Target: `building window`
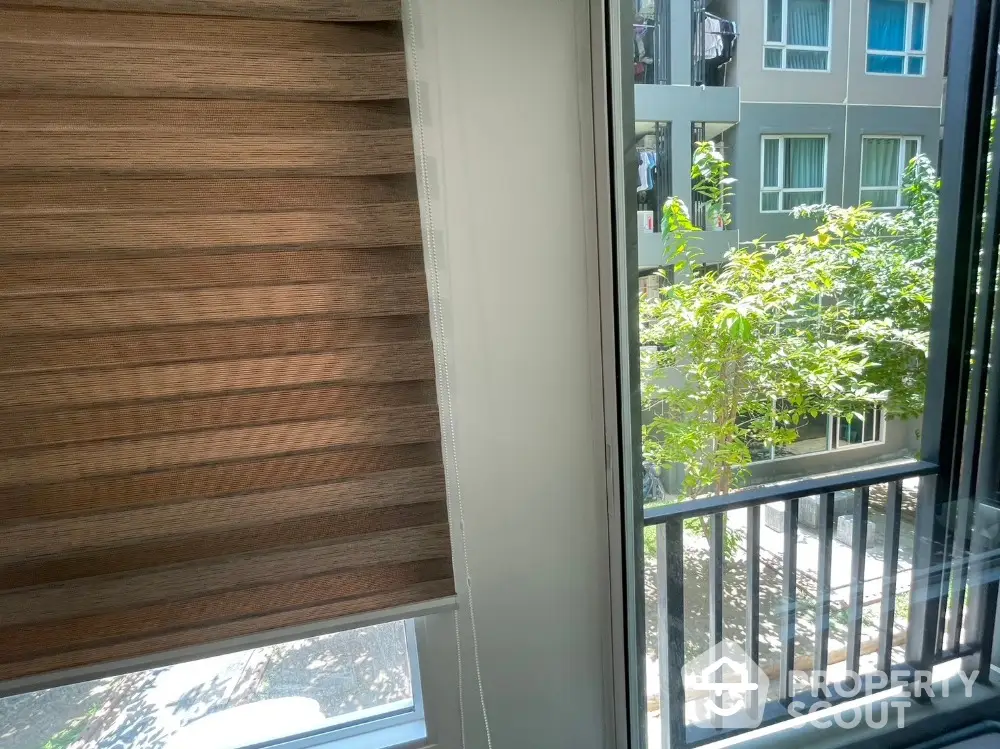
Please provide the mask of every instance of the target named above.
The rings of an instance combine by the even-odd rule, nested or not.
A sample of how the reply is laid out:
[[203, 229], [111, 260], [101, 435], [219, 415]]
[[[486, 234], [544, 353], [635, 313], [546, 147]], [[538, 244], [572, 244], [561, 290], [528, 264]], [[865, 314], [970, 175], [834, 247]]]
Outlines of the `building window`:
[[829, 67], [830, 41], [830, 0], [766, 0], [766, 31], [764, 55], [764, 68], [771, 69], [827, 71]]
[[751, 462], [765, 462], [782, 459], [795, 458], [811, 454], [845, 449], [858, 446], [883, 443], [885, 438], [885, 420], [881, 409], [873, 409], [849, 419], [821, 414], [816, 417], [803, 416], [793, 427], [798, 435], [792, 443], [777, 446], [758, 443], [750, 445]]
[[83, 746], [89, 749], [112, 749], [123, 746], [168, 749], [187, 747], [247, 746], [273, 742], [282, 746], [333, 746], [349, 738], [374, 749], [421, 741], [426, 737], [413, 620], [385, 623], [95, 680], [0, 699], [4, 749]]
[[762, 136], [761, 212], [789, 211], [796, 206], [821, 203], [825, 201], [827, 141], [825, 136]]
[[902, 188], [904, 172], [909, 161], [916, 156], [920, 147], [920, 139], [913, 137], [891, 137], [877, 136], [863, 138], [862, 145], [861, 180], [860, 201], [870, 203], [877, 208], [899, 208], [905, 206], [905, 199]]
[[866, 69], [868, 73], [878, 74], [924, 76], [928, 16], [926, 3], [912, 0], [870, 0], [868, 25], [867, 60]]
[[881, 409], [867, 410], [863, 415], [856, 415], [850, 420], [843, 418], [832, 419], [834, 427], [831, 436], [831, 449], [842, 449], [865, 444], [879, 443], [884, 441], [885, 421]]

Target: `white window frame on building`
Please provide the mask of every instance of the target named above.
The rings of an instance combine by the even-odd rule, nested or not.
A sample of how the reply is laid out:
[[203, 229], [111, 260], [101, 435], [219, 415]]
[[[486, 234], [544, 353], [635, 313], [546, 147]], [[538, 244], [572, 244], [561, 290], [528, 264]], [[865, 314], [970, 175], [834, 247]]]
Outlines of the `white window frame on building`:
[[[909, 161], [907, 157], [907, 144], [913, 144], [913, 155], [919, 154], [922, 143], [920, 136], [872, 135], [864, 135], [862, 139], [859, 185], [859, 203], [872, 202], [872, 207], [880, 209], [892, 209], [905, 207], [903, 189], [904, 173]], [[899, 144], [897, 159], [897, 176], [895, 184], [877, 185], [864, 185], [864, 171], [866, 148], [867, 142], [875, 140], [896, 140]], [[866, 199], [866, 193], [887, 192], [895, 191], [896, 201], [890, 205], [879, 205]]]
[[783, 455], [776, 455], [776, 449], [772, 444], [769, 449], [770, 456], [753, 460], [751, 464], [758, 464], [779, 461], [802, 459], [817, 455], [885, 444], [886, 424], [885, 412], [880, 408], [875, 408], [873, 414], [873, 418], [870, 423], [861, 421], [862, 439], [857, 442], [842, 442], [840, 438], [842, 425], [856, 425], [859, 419], [855, 418], [850, 422], [840, 417], [826, 415], [826, 445], [824, 449], [799, 454]]
[[[866, 43], [866, 75], [921, 77], [926, 76], [929, 26], [931, 8], [929, 3], [924, 0], [905, 0], [906, 7], [904, 41], [904, 50], [886, 50], [867, 47], [870, 32], [871, 18], [871, 0], [869, 0], [865, 39]], [[871, 71], [872, 57], [897, 57], [902, 58], [902, 72]], [[924, 6], [922, 49], [918, 50], [912, 48], [913, 36], [913, 22], [916, 4]], [[911, 61], [919, 60], [919, 72], [911, 72]]]
[[[828, 177], [829, 139], [826, 134], [786, 134], [782, 135], [762, 135], [760, 153], [760, 195], [759, 207], [761, 213], [787, 213], [792, 209], [783, 207], [783, 198], [786, 193], [811, 192], [823, 192], [818, 203], [825, 203]], [[791, 187], [784, 185], [784, 170], [787, 146], [787, 142], [795, 139], [822, 139], [824, 145], [822, 185], [818, 187]], [[767, 141], [778, 141], [777, 185], [765, 185], [765, 163], [766, 145]], [[765, 208], [764, 203], [765, 195], [777, 194], [777, 208]]]
[[[788, 5], [790, 0], [764, 0], [764, 32], [763, 69], [768, 70], [777, 70], [818, 73], [830, 71], [830, 59], [833, 30], [832, 17], [832, 2], [827, 2], [827, 37], [825, 45], [801, 45], [788, 43]], [[815, 52], [825, 53], [825, 66], [821, 68], [788, 67], [788, 51]], [[781, 2], [781, 40], [768, 39], [768, 14], [770, 2]], [[768, 51], [780, 51], [780, 65], [768, 64]]]

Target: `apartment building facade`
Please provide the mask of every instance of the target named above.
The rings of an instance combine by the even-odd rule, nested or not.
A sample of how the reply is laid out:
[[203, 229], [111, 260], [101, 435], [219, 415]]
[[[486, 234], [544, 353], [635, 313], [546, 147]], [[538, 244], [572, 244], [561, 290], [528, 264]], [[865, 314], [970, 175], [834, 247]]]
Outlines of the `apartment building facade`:
[[[661, 134], [657, 199], [671, 193], [692, 204], [689, 172], [692, 143], [698, 136], [716, 140], [732, 165], [732, 175], [738, 180], [731, 204], [734, 230], [743, 241], [763, 236], [773, 240], [809, 228], [788, 214], [793, 205], [804, 202], [829, 202], [846, 206], [867, 201], [888, 209], [900, 206], [901, 163], [918, 150], [937, 162], [950, 4], [944, 0], [739, 0], [658, 0], [654, 4], [642, 0], [636, 15], [636, 109], [638, 148], [646, 151], [652, 145], [643, 136], [658, 128]], [[640, 218], [640, 266], [658, 265], [662, 243]], [[711, 58], [720, 21], [732, 23], [736, 38], [722, 64]], [[728, 245], [732, 234], [710, 241], [711, 252]]]
[[[890, 211], [903, 206], [901, 187], [904, 166], [915, 153], [925, 153], [936, 166], [938, 160], [950, 2], [940, 0], [639, 0], [635, 20], [637, 149], [640, 157], [640, 208], [639, 225], [639, 266], [647, 272], [662, 264], [663, 240], [648, 211], [651, 203], [661, 206], [666, 196], [675, 194], [691, 206], [694, 220], [707, 230], [701, 238], [705, 263], [720, 262], [726, 250], [740, 241], [773, 241], [812, 229], [809, 221], [791, 216], [793, 206], [824, 202], [842, 205], [870, 204]], [[858, 433], [832, 417], [822, 417], [802, 430], [801, 449], [755, 456], [754, 479], [763, 480], [845, 467], [863, 461], [911, 454], [916, 446], [919, 423], [884, 422], [878, 415]], [[729, 206], [734, 221], [724, 230], [706, 225], [692, 190], [690, 171], [693, 141], [715, 140], [731, 165], [730, 174], [737, 179]], [[655, 166], [655, 179], [642, 171], [651, 160]]]

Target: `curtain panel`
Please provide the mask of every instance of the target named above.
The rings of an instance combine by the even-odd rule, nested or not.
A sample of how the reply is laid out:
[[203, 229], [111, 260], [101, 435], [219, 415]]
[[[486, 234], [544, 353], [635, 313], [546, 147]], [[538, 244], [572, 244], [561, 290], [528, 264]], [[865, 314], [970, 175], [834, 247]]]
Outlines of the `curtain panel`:
[[156, 665], [177, 648], [225, 649], [233, 638], [271, 639], [290, 628], [333, 629], [343, 616], [376, 617], [388, 608], [447, 599], [454, 591], [400, 10], [397, 0], [24, 0], [0, 6], [0, 401], [0, 685], [11, 692], [64, 680], [68, 668], [110, 673], [125, 658]]

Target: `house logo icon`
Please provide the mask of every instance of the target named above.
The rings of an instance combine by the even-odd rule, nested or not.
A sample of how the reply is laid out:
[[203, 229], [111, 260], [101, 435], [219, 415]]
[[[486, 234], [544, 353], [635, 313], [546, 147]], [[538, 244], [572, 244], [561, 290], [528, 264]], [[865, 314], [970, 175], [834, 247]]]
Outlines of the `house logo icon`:
[[762, 722], [769, 684], [768, 676], [734, 643], [724, 640], [685, 664], [683, 668], [687, 718], [695, 726], [726, 729], [741, 729], [756, 728]]

